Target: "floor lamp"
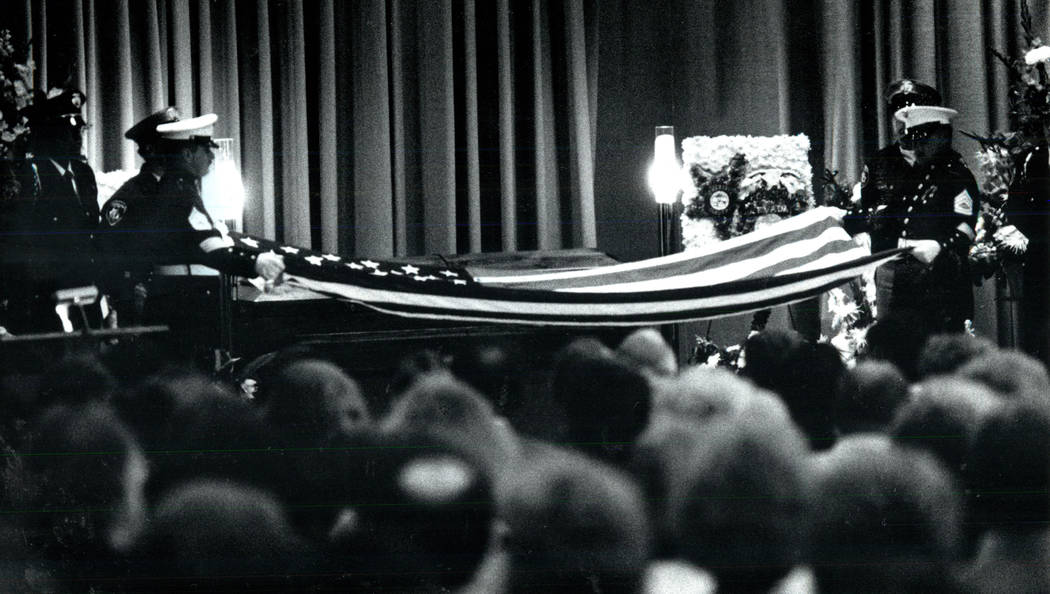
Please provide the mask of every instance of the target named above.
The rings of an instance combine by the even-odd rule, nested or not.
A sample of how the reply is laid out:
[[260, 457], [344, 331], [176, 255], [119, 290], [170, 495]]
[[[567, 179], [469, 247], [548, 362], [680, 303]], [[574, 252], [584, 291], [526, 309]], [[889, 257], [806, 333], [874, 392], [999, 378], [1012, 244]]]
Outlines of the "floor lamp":
[[[674, 126], [655, 126], [654, 158], [649, 173], [649, 185], [659, 210], [659, 256], [666, 256], [678, 251], [674, 245], [675, 211], [681, 189], [681, 166], [677, 157]], [[666, 328], [665, 334], [675, 354], [676, 358], [680, 358], [677, 325], [671, 324]]]

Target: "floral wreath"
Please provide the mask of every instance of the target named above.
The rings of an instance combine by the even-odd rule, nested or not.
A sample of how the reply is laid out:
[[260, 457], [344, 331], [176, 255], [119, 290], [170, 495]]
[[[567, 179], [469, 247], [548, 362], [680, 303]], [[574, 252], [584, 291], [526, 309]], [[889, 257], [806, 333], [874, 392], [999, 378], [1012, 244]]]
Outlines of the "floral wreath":
[[811, 168], [808, 160], [809, 138], [802, 134], [793, 136], [784, 135], [765, 137], [738, 136], [698, 137], [686, 138], [683, 142], [683, 168], [688, 175], [683, 194], [684, 209], [681, 217], [683, 244], [686, 249], [694, 249], [754, 231], [756, 226], [798, 214], [812, 207], [814, 203], [811, 187]]

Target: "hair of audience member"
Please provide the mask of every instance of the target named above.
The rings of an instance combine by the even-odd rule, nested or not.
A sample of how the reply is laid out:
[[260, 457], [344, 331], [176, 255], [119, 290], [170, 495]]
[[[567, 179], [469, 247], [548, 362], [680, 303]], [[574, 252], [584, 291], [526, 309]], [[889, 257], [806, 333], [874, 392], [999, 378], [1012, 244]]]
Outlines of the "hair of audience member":
[[500, 414], [505, 414], [520, 404], [522, 379], [528, 372], [519, 349], [508, 342], [483, 342], [473, 343], [459, 350], [453, 357], [450, 364], [450, 370], [455, 376], [471, 386], [488, 399]]
[[909, 399], [899, 407], [893, 420], [887, 428], [887, 432], [898, 446], [921, 448], [931, 453], [949, 470], [959, 477], [965, 465], [967, 454], [984, 418], [1002, 402], [986, 385], [959, 377], [949, 376], [936, 376], [914, 386]]
[[434, 372], [449, 370], [449, 361], [440, 353], [431, 349], [423, 349], [400, 359], [398, 365], [387, 387], [387, 393], [395, 398], [407, 390], [421, 377]]
[[657, 555], [674, 555], [673, 547], [675, 518], [666, 503], [671, 500], [670, 493], [678, 488], [676, 483], [689, 475], [690, 452], [710, 424], [743, 414], [750, 408], [759, 408], [787, 423], [791, 423], [788, 410], [777, 396], [726, 370], [707, 366], [693, 366], [685, 369], [675, 378], [654, 378], [654, 404], [648, 425], [636, 441], [629, 467], [645, 492], [655, 530]]
[[264, 409], [264, 414], [271, 427], [286, 446], [315, 447], [331, 435], [342, 432], [351, 432], [360, 427], [370, 424], [371, 420], [367, 405], [356, 382], [335, 364], [323, 360], [305, 359], [287, 364], [271, 378], [267, 387], [268, 396]]
[[684, 471], [671, 490], [671, 515], [679, 556], [710, 571], [718, 578], [719, 592], [766, 592], [795, 566], [808, 560], [810, 515], [807, 471], [808, 447], [804, 436], [793, 424], [777, 401], [756, 396], [740, 414], [712, 421], [697, 437], [683, 465]]
[[1045, 406], [1025, 401], [1007, 402], [991, 413], [983, 422], [972, 443], [966, 466], [966, 482], [971, 492], [970, 502], [975, 522], [981, 528], [1007, 533], [1021, 534], [1036, 531], [1045, 531], [1050, 517], [1050, 411]]
[[1050, 378], [1043, 363], [1036, 359], [1019, 351], [1003, 349], [987, 353], [973, 359], [958, 369], [959, 375], [985, 384], [1005, 398], [1012, 399], [1030, 399], [1044, 405], [1050, 404]]
[[491, 480], [499, 482], [502, 473], [517, 454], [517, 440], [509, 426], [504, 420], [496, 416], [490, 403], [473, 388], [446, 371], [438, 371], [419, 376], [407, 390], [393, 402], [385, 418], [381, 421], [380, 428], [383, 434], [443, 444], [451, 448], [475, 463], [480, 463]]
[[159, 495], [176, 485], [192, 478], [232, 479], [252, 484], [268, 484], [273, 469], [259, 457], [272, 454], [263, 447], [270, 444], [264, 438], [264, 428], [258, 409], [236, 395], [226, 386], [190, 371], [161, 377], [153, 389], [164, 398], [171, 397], [170, 401], [154, 410], [144, 412], [145, 417], [161, 413], [169, 415], [158, 427], [159, 441], [149, 441], [159, 449], [150, 452], [154, 471], [146, 488], [151, 501], [156, 501]]
[[789, 380], [789, 369], [788, 357], [798, 348], [807, 343], [801, 334], [793, 330], [767, 329], [750, 335], [745, 342], [744, 352], [746, 359], [746, 365], [741, 371], [741, 375], [749, 379], [760, 387], [778, 392]]
[[264, 491], [230, 482], [209, 480], [195, 480], [178, 486], [164, 495], [144, 536], [136, 548], [137, 577], [151, 591], [203, 591], [213, 587], [216, 591], [280, 591], [294, 591], [297, 578], [301, 578], [312, 557], [310, 546], [296, 534], [278, 501]]
[[623, 362], [610, 350], [592, 339], [582, 339], [570, 344], [556, 356], [551, 382], [553, 398], [565, 410], [568, 426], [568, 441], [578, 449], [596, 457], [617, 464], [626, 464], [634, 441], [646, 425], [651, 409], [651, 388], [647, 377]]
[[40, 412], [54, 405], [70, 405], [74, 406], [93, 402], [106, 403], [118, 389], [118, 382], [97, 356], [90, 354], [77, 354], [72, 356], [63, 358], [44, 371], [34, 408]]
[[918, 363], [919, 355], [929, 335], [926, 322], [922, 317], [908, 310], [901, 310], [879, 320], [869, 328], [865, 336], [867, 347], [864, 359], [884, 360], [894, 364], [910, 382], [918, 379]]
[[847, 369], [837, 349], [828, 343], [804, 343], [796, 347], [786, 355], [786, 382], [774, 390], [783, 398], [795, 422], [807, 436], [814, 450], [828, 449], [834, 444], [835, 430], [833, 413], [836, 397], [847, 374]]
[[973, 359], [998, 350], [996, 345], [988, 339], [971, 335], [967, 333], [951, 333], [931, 335], [920, 352], [917, 367], [917, 377], [924, 378], [935, 375], [954, 373], [961, 367]]
[[530, 460], [514, 473], [505, 514], [509, 530], [507, 548], [510, 560], [509, 592], [638, 592], [651, 548], [648, 523], [642, 498], [636, 486], [617, 470], [573, 452], [547, 450], [546, 453]]
[[330, 532], [331, 557], [348, 559], [359, 564], [361, 571], [351, 578], [353, 589], [379, 591], [447, 591], [463, 585], [473, 577], [489, 549], [496, 512], [493, 485], [483, 468], [445, 444], [393, 435], [380, 435], [357, 477], [353, 505], [346, 506]]
[[956, 561], [960, 543], [961, 504], [953, 477], [932, 456], [922, 451], [897, 447], [888, 436], [874, 434], [854, 434], [841, 439], [834, 448], [813, 457], [814, 497], [813, 567], [820, 593], [952, 591], [951, 564]]
[[842, 435], [863, 432], [883, 432], [892, 420], [898, 407], [909, 398], [909, 384], [902, 373], [890, 362], [873, 360], [859, 363], [847, 371], [836, 396], [833, 415], [837, 431]]
[[35, 425], [29, 450], [24, 457], [29, 490], [20, 496], [25, 498], [24, 507], [35, 510], [27, 526], [29, 539], [45, 558], [59, 562], [64, 576], [81, 585], [112, 579], [119, 566], [118, 558], [128, 549], [143, 527], [146, 508], [142, 490], [148, 473], [146, 461], [132, 434], [107, 405], [93, 403], [78, 407], [56, 406], [45, 411]]
[[641, 328], [626, 336], [616, 349], [616, 353], [625, 361], [636, 368], [661, 376], [674, 376], [678, 371], [677, 357], [660, 332], [654, 328]]

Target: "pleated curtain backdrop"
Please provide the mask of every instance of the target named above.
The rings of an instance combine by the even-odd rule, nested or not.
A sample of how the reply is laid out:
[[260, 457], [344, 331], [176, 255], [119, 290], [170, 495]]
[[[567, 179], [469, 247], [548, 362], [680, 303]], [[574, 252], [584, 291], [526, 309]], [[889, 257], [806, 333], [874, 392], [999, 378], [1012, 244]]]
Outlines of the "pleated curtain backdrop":
[[214, 112], [220, 116], [215, 136], [233, 138], [247, 191], [245, 231], [305, 246], [372, 257], [425, 254], [595, 246], [594, 168], [596, 133], [597, 30], [595, 0], [434, 0], [277, 1], [189, 0], [25, 0], [4, 9], [11, 17], [2, 25], [32, 43], [37, 89], [72, 83], [87, 93], [86, 117], [93, 125], [87, 136], [87, 157], [97, 171], [138, 168], [135, 146], [121, 135], [135, 120], [172, 103], [187, 115]]

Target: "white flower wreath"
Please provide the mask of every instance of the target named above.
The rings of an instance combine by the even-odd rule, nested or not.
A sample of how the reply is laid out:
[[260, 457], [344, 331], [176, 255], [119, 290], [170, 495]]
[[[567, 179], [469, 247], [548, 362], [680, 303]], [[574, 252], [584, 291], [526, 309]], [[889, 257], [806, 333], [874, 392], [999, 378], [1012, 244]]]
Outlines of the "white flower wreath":
[[[696, 249], [781, 219], [781, 214], [749, 200], [773, 187], [794, 203], [791, 210], [806, 209], [813, 207], [812, 169], [808, 159], [810, 144], [807, 136], [800, 134], [762, 137], [742, 136], [690, 137], [683, 140], [683, 173], [685, 178], [683, 198], [685, 211], [681, 218], [683, 246], [686, 250]], [[727, 191], [718, 186], [713, 191], [703, 182], [715, 179], [729, 168], [736, 155], [742, 155], [747, 163], [737, 185]], [[714, 208], [701, 208], [710, 203]], [[726, 206], [731, 199], [735, 204]], [[779, 204], [786, 209], [788, 204]], [[703, 195], [706, 190], [711, 196]]]

